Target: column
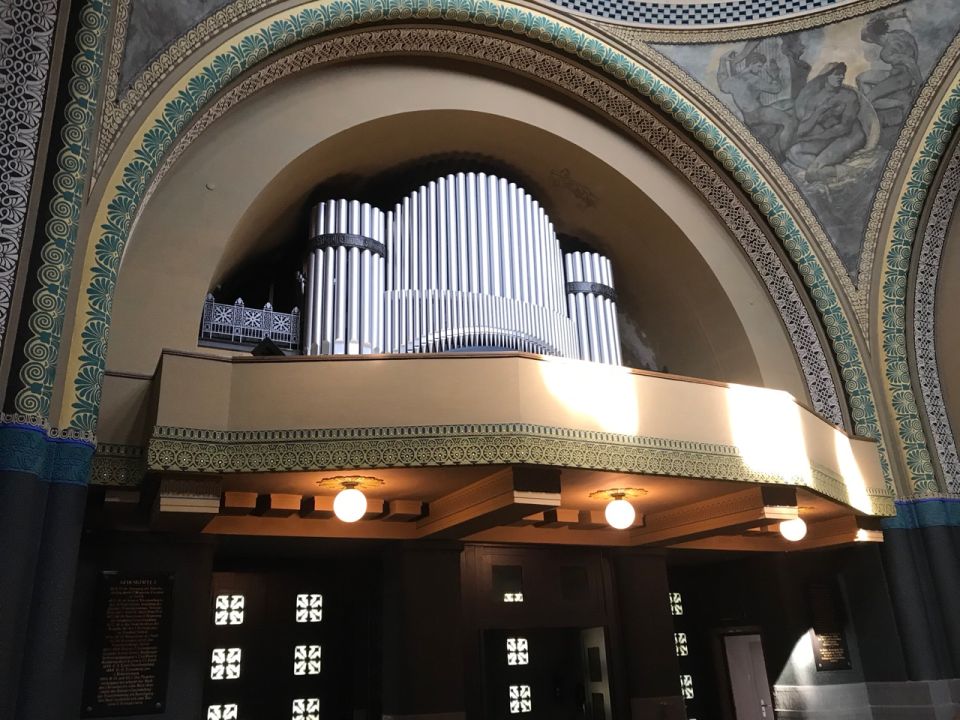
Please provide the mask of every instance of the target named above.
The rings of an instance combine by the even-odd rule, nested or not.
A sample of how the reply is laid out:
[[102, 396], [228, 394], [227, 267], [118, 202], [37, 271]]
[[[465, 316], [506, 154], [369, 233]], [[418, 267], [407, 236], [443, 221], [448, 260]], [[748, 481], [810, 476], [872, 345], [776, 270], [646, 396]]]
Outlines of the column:
[[623, 671], [622, 688], [630, 706], [625, 718], [656, 718], [664, 720], [686, 720], [685, 704], [679, 693], [680, 673], [675, 651], [673, 623], [669, 605], [669, 590], [665, 559], [660, 555], [626, 551], [613, 556], [616, 595], [618, 606], [620, 631], [618, 641]]
[[460, 628], [462, 621], [460, 570], [461, 546], [457, 543], [420, 541], [415, 544], [405, 544], [387, 551], [384, 559], [383, 628], [383, 720], [461, 720], [465, 717], [463, 648]]

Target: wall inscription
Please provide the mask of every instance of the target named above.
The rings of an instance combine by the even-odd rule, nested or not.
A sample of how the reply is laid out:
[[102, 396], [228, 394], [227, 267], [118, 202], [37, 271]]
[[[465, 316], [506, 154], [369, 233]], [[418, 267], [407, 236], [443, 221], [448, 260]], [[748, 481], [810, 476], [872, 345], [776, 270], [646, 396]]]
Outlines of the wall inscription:
[[165, 706], [172, 603], [172, 575], [133, 575], [115, 572], [103, 572], [100, 578], [95, 615], [94, 636], [88, 658], [84, 683], [83, 710], [85, 717], [102, 717], [163, 712]]
[[811, 637], [813, 645], [815, 663], [817, 671], [851, 670], [851, 662], [843, 626], [843, 620], [840, 610], [840, 599], [834, 587], [828, 584], [815, 584], [808, 589], [812, 616], [812, 628]]

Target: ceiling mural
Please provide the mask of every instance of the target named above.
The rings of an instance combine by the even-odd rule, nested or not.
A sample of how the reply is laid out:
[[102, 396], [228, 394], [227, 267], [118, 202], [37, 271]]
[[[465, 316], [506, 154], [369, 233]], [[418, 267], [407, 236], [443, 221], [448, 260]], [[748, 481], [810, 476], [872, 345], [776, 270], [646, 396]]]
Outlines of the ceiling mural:
[[151, 60], [171, 43], [205, 18], [231, 2], [231, 0], [155, 0], [131, 0], [129, 4], [129, 20], [123, 57], [120, 69], [120, 85], [125, 88], [132, 80]]
[[911, 0], [896, 6], [830, 25], [794, 33], [739, 42], [698, 45], [654, 44], [655, 49], [688, 72], [733, 112], [760, 141], [796, 185], [819, 220], [850, 278], [856, 282], [868, 219], [884, 168], [925, 81], [960, 28], [960, 4], [941, 0]]

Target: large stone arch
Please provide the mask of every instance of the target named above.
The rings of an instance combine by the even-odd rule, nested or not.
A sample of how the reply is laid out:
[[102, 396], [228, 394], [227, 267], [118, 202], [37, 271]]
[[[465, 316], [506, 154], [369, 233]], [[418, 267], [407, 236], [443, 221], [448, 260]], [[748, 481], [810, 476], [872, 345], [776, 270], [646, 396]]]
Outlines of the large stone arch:
[[[467, 0], [400, 0], [386, 4], [373, 0], [366, 2], [315, 2], [294, 10], [284, 10], [225, 41], [182, 76], [149, 113], [107, 183], [107, 190], [94, 220], [96, 236], [89, 241], [83, 261], [79, 303], [69, 353], [60, 424], [81, 433], [92, 433], [95, 429], [113, 289], [123, 250], [138, 210], [167, 152], [207, 105], [244, 72], [298, 42], [359, 24], [441, 20], [489, 28], [490, 32], [524, 37], [594, 67], [608, 85], [623, 85], [654, 103], [680, 125], [731, 174], [772, 228], [805, 285], [833, 350], [848, 400], [853, 428], [858, 434], [880, 438], [880, 429], [866, 368], [846, 313], [823, 267], [775, 191], [741, 151], [700, 110], [654, 73], [581, 29], [538, 11], [503, 3]], [[49, 413], [59, 333], [46, 331], [29, 337], [15, 406], [20, 412], [44, 415]], [[55, 316], [45, 326], [58, 330], [63, 317], [56, 319], [57, 308], [34, 300], [33, 316]], [[54, 347], [46, 353], [36, 347]]]
[[929, 214], [922, 228], [915, 280], [912, 284], [912, 349], [923, 412], [932, 442], [929, 449], [934, 451], [945, 489], [949, 492], [960, 493], [960, 462], [942, 386], [936, 327], [937, 315], [945, 311], [937, 305], [944, 253], [960, 190], [960, 151], [954, 142], [929, 207]]
[[896, 424], [898, 448], [904, 459], [907, 475], [907, 491], [916, 496], [935, 496], [942, 492], [935, 475], [911, 376], [911, 362], [908, 349], [907, 305], [912, 256], [921, 228], [921, 218], [927, 206], [927, 199], [960, 118], [960, 78], [954, 78], [945, 91], [939, 104], [919, 138], [917, 148], [910, 159], [907, 173], [895, 196], [892, 219], [884, 242], [881, 275], [875, 291], [877, 352], [884, 374], [885, 399]]

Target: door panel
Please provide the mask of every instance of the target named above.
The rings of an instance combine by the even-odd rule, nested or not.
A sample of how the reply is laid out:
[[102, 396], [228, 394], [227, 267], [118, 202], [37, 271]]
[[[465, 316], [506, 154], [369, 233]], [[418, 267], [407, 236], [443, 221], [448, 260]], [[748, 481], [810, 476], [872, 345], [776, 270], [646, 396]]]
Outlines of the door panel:
[[773, 720], [774, 716], [760, 634], [728, 635], [724, 637], [724, 645], [736, 715], [737, 720]]
[[580, 635], [584, 681], [587, 696], [586, 709], [586, 716], [591, 720], [610, 720], [612, 713], [607, 660], [605, 635], [602, 627], [581, 630]]
[[[580, 629], [528, 629], [524, 630], [489, 630], [484, 633], [484, 674], [485, 716], [491, 720], [587, 720], [589, 698], [585, 683], [584, 649]], [[601, 663], [606, 664], [605, 651]]]

